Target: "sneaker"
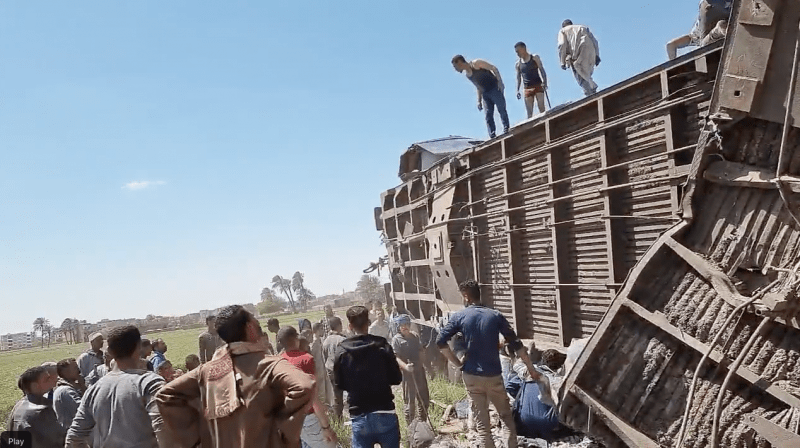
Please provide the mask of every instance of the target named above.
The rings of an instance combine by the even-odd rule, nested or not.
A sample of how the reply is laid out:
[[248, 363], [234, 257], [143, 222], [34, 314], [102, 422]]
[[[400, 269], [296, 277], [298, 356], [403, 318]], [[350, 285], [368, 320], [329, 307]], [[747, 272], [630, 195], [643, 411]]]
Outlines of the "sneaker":
[[492, 139], [496, 138], [496, 134], [494, 133], [490, 133], [489, 135], [490, 139]]

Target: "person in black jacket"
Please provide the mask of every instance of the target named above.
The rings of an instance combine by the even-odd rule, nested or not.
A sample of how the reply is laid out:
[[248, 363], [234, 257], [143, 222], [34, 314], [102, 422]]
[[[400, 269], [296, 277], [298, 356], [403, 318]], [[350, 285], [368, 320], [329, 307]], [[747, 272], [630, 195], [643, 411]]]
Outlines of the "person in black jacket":
[[367, 334], [370, 323], [368, 309], [362, 305], [349, 308], [346, 314], [350, 324], [350, 328], [355, 335], [341, 342], [335, 353], [333, 382], [336, 387], [348, 392], [348, 401], [353, 433], [352, 448], [371, 448], [377, 443], [383, 448], [399, 448], [400, 442], [399, 424], [395, 409], [391, 386], [401, 384], [402, 374], [393, 349], [385, 338]]

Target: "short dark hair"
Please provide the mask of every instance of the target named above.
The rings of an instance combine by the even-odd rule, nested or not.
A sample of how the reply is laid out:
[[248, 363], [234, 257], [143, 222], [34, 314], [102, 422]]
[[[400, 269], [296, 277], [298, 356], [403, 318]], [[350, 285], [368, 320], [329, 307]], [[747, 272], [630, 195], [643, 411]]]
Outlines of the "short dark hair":
[[312, 331], [315, 333], [320, 330], [323, 329], [323, 325], [322, 322], [317, 322], [312, 325]]
[[283, 326], [278, 332], [276, 338], [278, 342], [285, 346], [289, 344], [286, 344], [291, 340], [299, 337], [298, 331], [294, 327], [290, 326]]
[[185, 359], [185, 363], [187, 363], [191, 360], [192, 361], [197, 360], [195, 361], [200, 362], [199, 356], [196, 354], [188, 354]]
[[562, 28], [569, 25], [573, 25], [573, 22], [569, 19], [567, 19], [562, 22]]
[[521, 41], [519, 42], [517, 42], [514, 46], [514, 48], [522, 47], [523, 48], [527, 48], [525, 43]]
[[108, 348], [115, 358], [129, 358], [140, 351], [141, 341], [141, 334], [138, 328], [132, 325], [127, 325], [114, 328], [109, 332], [107, 339]]
[[464, 56], [459, 54], [457, 54], [452, 58], [451, 63], [454, 64], [461, 62], [466, 63], [466, 60]]
[[351, 326], [356, 329], [363, 329], [369, 325], [369, 311], [366, 307], [362, 306], [354, 306], [347, 309], [346, 315]]
[[342, 329], [342, 323], [341, 319], [337, 316], [335, 316], [331, 318], [330, 317], [329, 324], [332, 330], [337, 331], [341, 331]]
[[211, 321], [216, 319], [216, 316], [214, 315], [208, 315], [205, 320], [206, 324], [207, 324]]
[[64, 374], [66, 370], [70, 365], [71, 363], [76, 362], [76, 358], [66, 358], [68, 359], [63, 359], [57, 363], [56, 368], [57, 373], [59, 377], [64, 378]]
[[276, 318], [269, 318], [267, 321], [267, 325], [268, 329], [272, 327], [273, 328], [277, 326], [278, 327], [280, 327], [280, 324], [278, 319]]
[[156, 369], [156, 373], [161, 374], [158, 372], [160, 372], [164, 369], [169, 368], [167, 367], [172, 367], [172, 365], [171, 361], [167, 360], [163, 361], [165, 362], [160, 363]]
[[152, 347], [152, 343], [149, 339], [145, 338], [142, 338], [141, 341], [141, 347]]
[[37, 366], [28, 369], [21, 374], [18, 380], [18, 388], [25, 393], [30, 393], [30, 386], [41, 378], [42, 374], [48, 374], [48, 368], [45, 366]]
[[219, 336], [227, 343], [239, 342], [246, 340], [246, 325], [252, 317], [251, 313], [240, 305], [230, 305], [221, 310], [217, 316], [215, 327]]
[[481, 295], [480, 286], [475, 280], [468, 280], [459, 284], [459, 292], [466, 293], [467, 297], [471, 302], [476, 303], [480, 303], [481, 299]]

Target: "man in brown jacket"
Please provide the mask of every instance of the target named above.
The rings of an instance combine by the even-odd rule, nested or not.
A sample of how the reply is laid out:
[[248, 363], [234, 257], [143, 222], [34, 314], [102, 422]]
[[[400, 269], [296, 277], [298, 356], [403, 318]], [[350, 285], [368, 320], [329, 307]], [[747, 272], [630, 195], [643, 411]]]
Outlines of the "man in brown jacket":
[[223, 345], [224, 343], [219, 336], [216, 330], [216, 317], [213, 315], [206, 317], [207, 331], [200, 334], [198, 339], [199, 347], [199, 355], [200, 361], [202, 364], [211, 360], [216, 349]]
[[[168, 432], [175, 447], [195, 447], [201, 440], [201, 432], [209, 431], [213, 447], [238, 448], [271, 447], [299, 447], [303, 422], [312, 403], [315, 384], [313, 379], [279, 357], [267, 356], [260, 341], [261, 328], [257, 320], [240, 305], [232, 305], [222, 310], [216, 318], [216, 331], [227, 344], [211, 361], [165, 385], [157, 395], [158, 404]], [[196, 404], [199, 398], [203, 415], [199, 414]]]

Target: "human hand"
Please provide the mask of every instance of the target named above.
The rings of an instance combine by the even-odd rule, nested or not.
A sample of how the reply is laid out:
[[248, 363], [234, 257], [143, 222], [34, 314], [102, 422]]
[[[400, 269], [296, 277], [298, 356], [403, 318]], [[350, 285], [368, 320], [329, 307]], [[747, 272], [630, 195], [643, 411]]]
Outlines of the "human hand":
[[477, 107], [479, 111], [482, 111], [483, 109], [482, 102], [478, 102]]
[[567, 68], [566, 64], [562, 64], [561, 67], [562, 70], [566, 70]]
[[414, 371], [414, 367], [415, 367], [413, 363], [407, 363], [405, 366], [405, 371], [409, 373], [413, 373]]
[[326, 441], [330, 443], [338, 443], [338, 438], [336, 434], [332, 429], [333, 428], [327, 427], [329, 428], [323, 429], [323, 436]]
[[518, 92], [517, 95], [516, 94], [518, 100], [521, 99], [521, 93]]
[[598, 56], [596, 56], [596, 66], [600, 66], [599, 65], [601, 61], [600, 57]]

